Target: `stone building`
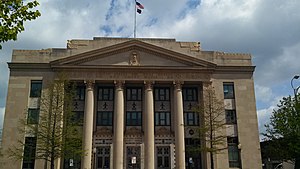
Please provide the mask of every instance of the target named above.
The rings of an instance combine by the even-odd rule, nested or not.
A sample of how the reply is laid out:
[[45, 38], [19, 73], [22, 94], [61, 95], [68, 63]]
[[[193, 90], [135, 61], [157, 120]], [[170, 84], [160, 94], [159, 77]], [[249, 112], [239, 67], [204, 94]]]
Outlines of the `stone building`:
[[[213, 86], [219, 99], [224, 100], [224, 118], [227, 125], [221, 132], [226, 135], [228, 148], [215, 156], [215, 169], [239, 168], [248, 169], [261, 169], [261, 163], [259, 139], [255, 101], [253, 76], [254, 68], [249, 54], [229, 53], [201, 50], [199, 42], [180, 42], [172, 39], [95, 38], [91, 40], [69, 40], [65, 49], [19, 50], [13, 50], [12, 62], [8, 63], [10, 73], [3, 136], [3, 148], [7, 149], [16, 143], [17, 138], [21, 137], [17, 133], [18, 119], [32, 116], [38, 120], [39, 101], [46, 81], [52, 78], [56, 72], [65, 72], [71, 80], [77, 82], [77, 96], [74, 102], [74, 112], [84, 119], [82, 128], [83, 132], [83, 147], [88, 155], [82, 157], [81, 162], [77, 162], [70, 159], [61, 159], [57, 168], [73, 168], [96, 169], [112, 168], [117, 169], [123, 168], [170, 169], [182, 169], [186, 168], [201, 169], [209, 168], [210, 158], [206, 153], [192, 153], [186, 151], [187, 147], [198, 146], [204, 142], [195, 138], [198, 126], [201, 125], [201, 116], [190, 107], [204, 102], [203, 91], [206, 87]], [[43, 162], [39, 160], [23, 161], [10, 163], [7, 159], [10, 169], [33, 168], [38, 169], [43, 167]], [[37, 143], [34, 137], [25, 134], [24, 139], [25, 145]], [[21, 113], [28, 108], [28, 114]]]

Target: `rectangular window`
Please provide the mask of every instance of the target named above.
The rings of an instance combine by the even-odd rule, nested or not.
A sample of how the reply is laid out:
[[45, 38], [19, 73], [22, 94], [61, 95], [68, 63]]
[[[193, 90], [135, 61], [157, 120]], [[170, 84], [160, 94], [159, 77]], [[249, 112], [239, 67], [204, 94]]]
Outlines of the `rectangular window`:
[[155, 112], [155, 125], [158, 126], [170, 126], [170, 112]]
[[97, 148], [97, 169], [109, 169], [110, 167], [110, 147], [102, 146]]
[[30, 109], [32, 108], [28, 109], [27, 124], [38, 124], [39, 120], [39, 109]]
[[228, 146], [228, 150], [229, 166], [231, 168], [239, 168], [241, 166], [240, 163], [240, 155], [238, 147], [238, 138], [236, 137], [228, 137], [227, 140]]
[[236, 124], [237, 123], [236, 112], [235, 110], [225, 110], [226, 118], [226, 124]]
[[140, 112], [127, 112], [126, 115], [126, 126], [141, 126], [142, 120], [142, 113]]
[[36, 149], [36, 137], [25, 137], [24, 154], [23, 160], [22, 169], [34, 169]]
[[197, 89], [196, 87], [191, 87], [193, 88], [183, 88], [183, 100], [186, 101], [198, 101], [198, 97], [196, 96], [198, 96]]
[[234, 84], [232, 83], [223, 83], [224, 98], [225, 99], [233, 99], [235, 98], [234, 93]]
[[160, 169], [169, 169], [170, 167], [170, 149], [171, 148], [167, 147], [158, 146], [157, 149], [157, 168]]
[[142, 99], [142, 88], [127, 88], [127, 101], [141, 101]]
[[97, 112], [97, 126], [112, 126], [113, 122], [113, 112], [108, 112], [100, 111], [102, 112]]
[[101, 101], [113, 101], [114, 97], [113, 94], [114, 96], [114, 89], [111, 87], [102, 87], [98, 89], [98, 100]]
[[155, 101], [169, 101], [170, 99], [170, 92], [169, 88], [155, 88]]
[[198, 126], [199, 124], [199, 114], [196, 112], [184, 112], [184, 124], [187, 126]]
[[42, 81], [40, 80], [32, 80], [31, 82], [30, 97], [41, 97], [42, 83]]
[[77, 86], [76, 91], [75, 101], [76, 100], [81, 100], [81, 101], [85, 100], [85, 86]]

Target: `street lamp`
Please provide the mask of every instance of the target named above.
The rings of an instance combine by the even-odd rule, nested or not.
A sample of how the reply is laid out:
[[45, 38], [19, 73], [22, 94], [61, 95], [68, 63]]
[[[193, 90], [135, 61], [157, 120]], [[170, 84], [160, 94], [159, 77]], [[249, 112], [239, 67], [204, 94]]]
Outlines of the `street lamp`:
[[297, 102], [297, 94], [300, 87], [300, 86], [299, 86], [295, 88], [293, 84], [293, 80], [295, 79], [299, 79], [300, 76], [298, 75], [294, 75], [294, 76], [291, 81], [291, 87], [293, 88], [294, 92], [294, 94], [296, 102]]

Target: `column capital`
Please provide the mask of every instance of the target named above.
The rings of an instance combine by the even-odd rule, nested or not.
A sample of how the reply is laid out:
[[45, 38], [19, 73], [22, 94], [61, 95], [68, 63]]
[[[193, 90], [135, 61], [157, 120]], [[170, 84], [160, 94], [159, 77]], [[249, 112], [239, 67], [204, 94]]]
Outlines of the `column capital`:
[[146, 90], [152, 90], [153, 86], [153, 84], [156, 82], [152, 81], [144, 81], [145, 89]]
[[86, 86], [87, 89], [92, 89], [95, 83], [95, 80], [85, 80], [84, 82]]
[[184, 83], [183, 81], [173, 81], [174, 86], [176, 90], [181, 90], [182, 86]]
[[119, 80], [115, 80], [114, 82], [116, 89], [122, 90], [124, 86], [125, 82], [126, 81]]

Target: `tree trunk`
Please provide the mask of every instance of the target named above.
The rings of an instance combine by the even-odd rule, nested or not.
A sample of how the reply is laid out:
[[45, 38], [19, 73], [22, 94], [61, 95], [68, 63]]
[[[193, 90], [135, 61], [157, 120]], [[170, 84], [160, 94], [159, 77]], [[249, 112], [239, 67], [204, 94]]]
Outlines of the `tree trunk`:
[[300, 169], [300, 157], [298, 156], [295, 161], [295, 164], [294, 169]]
[[211, 163], [211, 169], [214, 169], [214, 164], [213, 153], [211, 151], [210, 155], [211, 161], [210, 165]]

